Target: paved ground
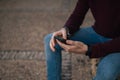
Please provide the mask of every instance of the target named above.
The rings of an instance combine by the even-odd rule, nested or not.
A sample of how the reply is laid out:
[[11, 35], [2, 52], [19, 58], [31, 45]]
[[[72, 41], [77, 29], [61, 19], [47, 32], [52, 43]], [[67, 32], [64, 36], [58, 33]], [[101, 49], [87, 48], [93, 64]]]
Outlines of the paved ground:
[[[71, 13], [74, 7], [76, 0], [75, 1], [71, 0], [48, 0], [19, 0], [21, 1], [15, 0], [0, 0], [0, 45], [1, 43], [0, 48], [2, 50], [43, 50], [43, 37], [47, 34], [55, 31], [60, 29], [64, 24], [68, 17]], [[92, 21], [91, 16], [90, 13], [87, 17], [87, 22], [83, 25], [86, 26], [90, 25], [93, 20]]]
[[46, 80], [46, 74], [45, 70], [44, 66], [45, 68], [45, 63], [41, 61], [40, 63], [40, 61], [32, 60], [33, 61], [27, 60], [19, 60], [15, 61], [9, 60], [3, 60], [5, 61], [1, 60], [0, 61], [0, 80]]
[[[46, 69], [45, 56], [43, 52], [39, 51], [19, 51], [13, 50], [15, 51], [6, 50], [4, 51], [0, 51], [0, 80], [46, 80]], [[71, 55], [68, 55], [70, 54], [64, 52], [64, 54], [62, 56], [63, 63], [62, 64], [62, 80], [70, 80], [72, 77], [71, 70], [72, 72], [71, 68], [72, 66]]]
[[[43, 45], [43, 39], [46, 34], [53, 32], [60, 29], [64, 24], [67, 19], [71, 13], [74, 7], [77, 0], [0, 0], [0, 80], [46, 80], [46, 72], [45, 57]], [[63, 53], [63, 79], [66, 80], [71, 80], [69, 79], [76, 80], [80, 80], [80, 79], [84, 80], [88, 80], [92, 77], [91, 72], [91, 67], [90, 60], [86, 57], [81, 55], [69, 54]], [[86, 17], [85, 22], [82, 26], [88, 26], [92, 24], [94, 22], [92, 16], [89, 11]], [[69, 70], [66, 69], [71, 69]]]

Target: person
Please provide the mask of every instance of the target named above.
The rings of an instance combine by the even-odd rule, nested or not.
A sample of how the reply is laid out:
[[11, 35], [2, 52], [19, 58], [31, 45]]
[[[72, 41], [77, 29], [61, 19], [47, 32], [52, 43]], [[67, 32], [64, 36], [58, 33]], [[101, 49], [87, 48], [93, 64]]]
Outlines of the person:
[[[92, 58], [102, 58], [98, 65], [96, 75], [93, 80], [114, 80], [119, 76], [120, 72], [120, 5], [120, 0], [78, 0], [78, 1], [75, 8], [63, 27], [60, 30], [47, 35], [44, 39], [45, 47], [46, 58], [47, 66], [47, 76], [48, 80], [61, 80], [61, 50], [64, 50], [68, 52], [72, 52], [78, 54], [82, 54], [88, 56], [89, 56], [90, 60]], [[85, 16], [88, 10], [89, 9], [90, 9], [92, 13], [95, 20], [94, 24], [89, 27], [81, 28], [80, 27], [80, 26], [83, 22]], [[58, 40], [54, 39], [55, 36], [61, 36], [65, 39], [67, 39], [66, 42], [66, 44], [63, 43]], [[71, 37], [67, 38], [67, 35]]]

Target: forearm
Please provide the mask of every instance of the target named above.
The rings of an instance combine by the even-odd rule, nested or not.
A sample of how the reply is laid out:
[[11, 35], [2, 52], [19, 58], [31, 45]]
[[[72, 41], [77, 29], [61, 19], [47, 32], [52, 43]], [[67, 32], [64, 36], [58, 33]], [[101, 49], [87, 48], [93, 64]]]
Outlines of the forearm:
[[66, 22], [64, 26], [65, 28], [66, 26], [69, 30], [71, 34], [72, 34], [78, 30], [80, 25], [81, 25], [85, 16], [85, 15], [89, 8], [88, 3], [88, 1], [86, 0], [78, 0], [77, 4], [74, 10]]
[[91, 47], [91, 52], [90, 50], [89, 57], [92, 58], [96, 58], [103, 57], [109, 54], [113, 53], [120, 52], [120, 37], [116, 38], [107, 42], [103, 43], [101, 43], [89, 46]]

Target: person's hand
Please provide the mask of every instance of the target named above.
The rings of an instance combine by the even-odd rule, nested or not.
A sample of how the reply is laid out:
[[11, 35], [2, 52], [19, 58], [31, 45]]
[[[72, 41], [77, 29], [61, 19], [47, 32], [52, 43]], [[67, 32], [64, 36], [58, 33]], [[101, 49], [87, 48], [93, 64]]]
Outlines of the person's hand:
[[50, 41], [50, 47], [52, 51], [55, 51], [55, 47], [54, 49], [56, 43], [56, 39], [55, 41], [54, 36], [60, 36], [65, 39], [67, 39], [66, 29], [64, 28], [61, 29], [61, 30], [54, 32]]
[[70, 52], [82, 54], [86, 54], [86, 53], [88, 50], [88, 46], [82, 42], [69, 40], [66, 41], [67, 44], [64, 44], [57, 40], [57, 42], [65, 51]]

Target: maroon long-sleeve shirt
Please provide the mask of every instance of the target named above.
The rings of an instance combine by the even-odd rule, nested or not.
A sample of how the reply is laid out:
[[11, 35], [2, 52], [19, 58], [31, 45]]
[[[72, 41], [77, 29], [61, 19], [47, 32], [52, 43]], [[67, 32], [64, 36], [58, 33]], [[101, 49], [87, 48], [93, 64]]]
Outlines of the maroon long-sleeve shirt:
[[91, 49], [90, 58], [96, 58], [105, 56], [111, 53], [115, 53], [120, 52], [120, 0], [78, 0], [77, 4], [73, 12], [65, 24], [65, 26], [69, 29], [71, 34], [75, 32], [79, 29], [79, 27], [82, 23], [86, 13], [89, 10], [87, 9], [91, 9], [91, 11], [95, 20], [95, 22], [93, 26], [92, 26], [95, 31], [99, 34], [103, 36], [108, 38], [112, 38], [113, 39], [107, 42], [101, 43], [100, 43], [92, 45], [91, 44]]

